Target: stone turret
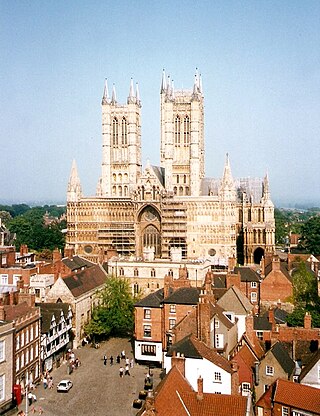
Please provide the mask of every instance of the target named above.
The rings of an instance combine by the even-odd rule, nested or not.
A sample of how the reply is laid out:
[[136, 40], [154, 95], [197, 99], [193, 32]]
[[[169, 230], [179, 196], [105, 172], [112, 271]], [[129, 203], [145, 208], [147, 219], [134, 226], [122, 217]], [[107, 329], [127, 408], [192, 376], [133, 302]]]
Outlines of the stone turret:
[[68, 184], [67, 197], [67, 202], [77, 202], [82, 196], [82, 191], [80, 179], [78, 175], [77, 166], [75, 160], [73, 160], [72, 165], [71, 172]]

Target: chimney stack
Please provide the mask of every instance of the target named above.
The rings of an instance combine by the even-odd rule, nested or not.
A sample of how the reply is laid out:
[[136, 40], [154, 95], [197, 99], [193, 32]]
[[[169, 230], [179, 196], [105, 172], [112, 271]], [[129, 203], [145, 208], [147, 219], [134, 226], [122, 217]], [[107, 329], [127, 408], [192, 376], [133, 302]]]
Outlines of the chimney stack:
[[184, 377], [185, 377], [185, 359], [184, 354], [180, 354], [179, 352], [174, 351], [173, 354], [171, 361], [171, 367], [176, 366], [177, 368]]
[[312, 325], [312, 318], [309, 312], [306, 312], [304, 319], [304, 328], [307, 329], [311, 329]]
[[203, 379], [200, 375], [197, 380], [197, 391], [198, 389], [197, 394], [197, 400], [203, 400]]

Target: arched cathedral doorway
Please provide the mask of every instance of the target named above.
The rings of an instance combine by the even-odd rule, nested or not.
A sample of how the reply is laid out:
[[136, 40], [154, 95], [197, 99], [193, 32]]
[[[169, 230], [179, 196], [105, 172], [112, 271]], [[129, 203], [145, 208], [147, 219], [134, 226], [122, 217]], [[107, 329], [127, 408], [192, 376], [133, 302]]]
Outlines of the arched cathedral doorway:
[[254, 263], [256, 264], [260, 264], [261, 260], [264, 255], [264, 250], [260, 247], [258, 247], [254, 252]]

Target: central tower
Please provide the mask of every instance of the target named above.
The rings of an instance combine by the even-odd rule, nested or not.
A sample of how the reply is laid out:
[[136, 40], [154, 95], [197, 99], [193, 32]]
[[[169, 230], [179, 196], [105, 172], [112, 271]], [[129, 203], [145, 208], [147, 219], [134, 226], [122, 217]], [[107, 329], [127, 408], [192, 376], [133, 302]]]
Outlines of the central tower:
[[192, 90], [175, 90], [173, 81], [168, 76], [167, 80], [163, 70], [160, 95], [161, 99], [160, 107], [161, 111], [161, 165], [165, 170], [165, 189], [178, 196], [192, 195], [193, 196], [199, 196], [200, 192], [201, 180], [204, 176], [204, 115], [203, 100], [201, 76], [196, 73], [193, 88]]

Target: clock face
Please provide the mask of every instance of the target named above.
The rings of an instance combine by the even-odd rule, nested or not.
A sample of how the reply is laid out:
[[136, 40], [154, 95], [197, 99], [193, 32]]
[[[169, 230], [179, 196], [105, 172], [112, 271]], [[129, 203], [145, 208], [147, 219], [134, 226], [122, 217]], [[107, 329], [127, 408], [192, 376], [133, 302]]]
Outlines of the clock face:
[[208, 250], [208, 253], [210, 256], [214, 256], [216, 254], [216, 250], [212, 248]]

